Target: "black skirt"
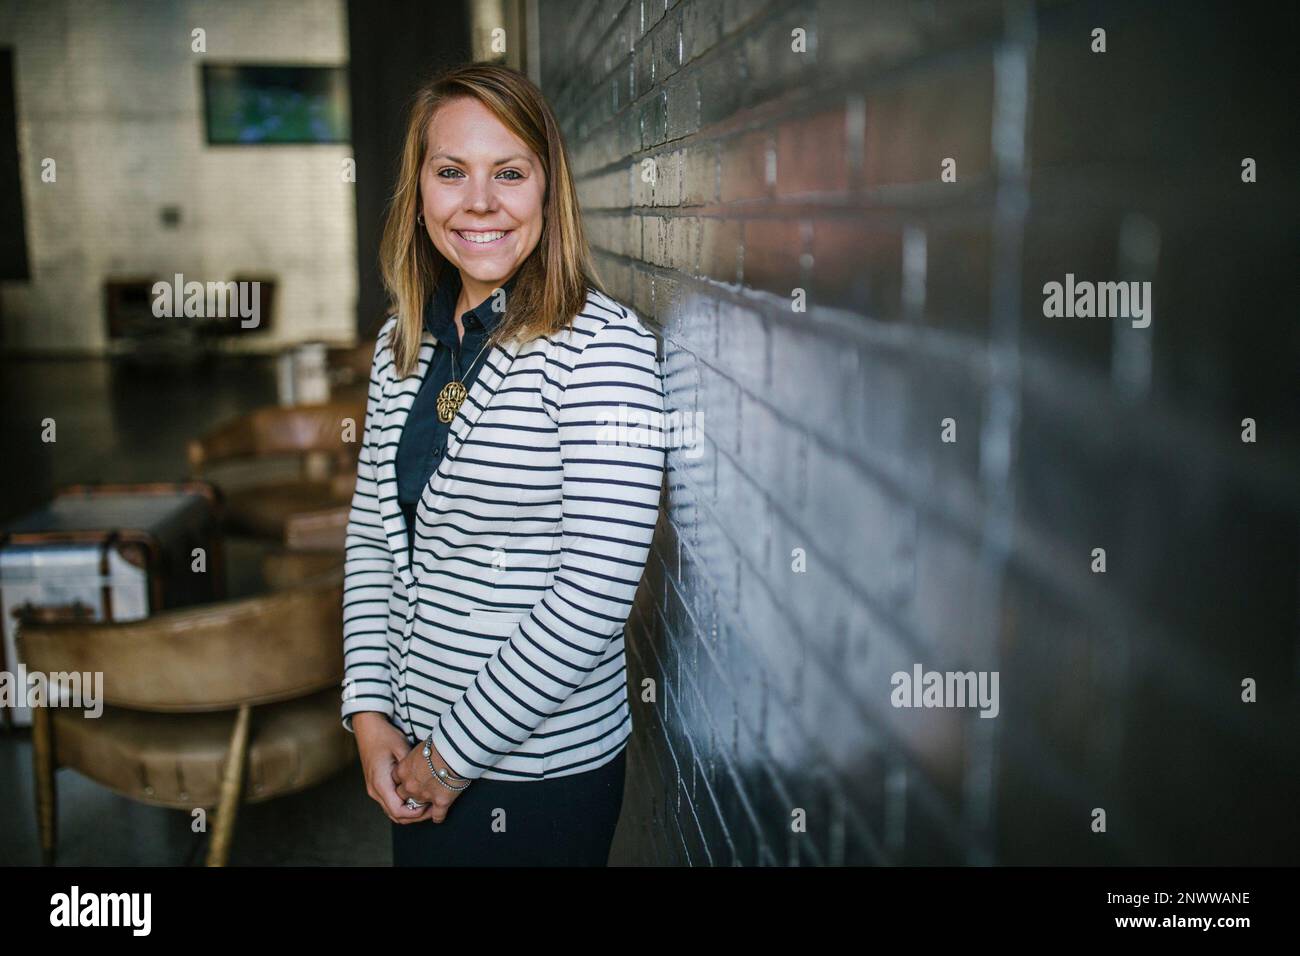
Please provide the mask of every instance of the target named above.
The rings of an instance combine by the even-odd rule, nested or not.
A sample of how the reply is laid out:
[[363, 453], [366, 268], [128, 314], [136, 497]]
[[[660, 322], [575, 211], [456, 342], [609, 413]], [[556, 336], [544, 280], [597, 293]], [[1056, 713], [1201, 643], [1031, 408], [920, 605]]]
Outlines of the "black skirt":
[[623, 799], [627, 746], [613, 760], [593, 770], [545, 780], [525, 781], [475, 780], [452, 804], [443, 823], [392, 824], [393, 866], [606, 866]]

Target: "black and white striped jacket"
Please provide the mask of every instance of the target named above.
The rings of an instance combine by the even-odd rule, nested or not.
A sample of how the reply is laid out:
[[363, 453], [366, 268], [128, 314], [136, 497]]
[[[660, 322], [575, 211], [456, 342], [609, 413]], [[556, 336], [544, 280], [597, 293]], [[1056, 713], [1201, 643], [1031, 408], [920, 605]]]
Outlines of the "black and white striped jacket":
[[435, 745], [454, 773], [473, 778], [525, 781], [589, 771], [616, 757], [632, 731], [625, 672], [624, 627], [645, 565], [658, 512], [665, 462], [663, 442], [663, 378], [654, 338], [630, 309], [591, 289], [572, 329], [548, 338], [492, 349], [451, 426], [446, 452], [418, 503], [413, 561], [408, 562], [406, 525], [398, 500], [394, 461], [403, 426], [431, 358], [436, 339], [424, 331], [416, 374], [398, 379], [387, 342], [394, 316], [381, 329], [374, 357], [356, 486], [346, 532], [342, 722], [350, 731], [353, 712], [380, 711], [414, 743], [433, 731]]

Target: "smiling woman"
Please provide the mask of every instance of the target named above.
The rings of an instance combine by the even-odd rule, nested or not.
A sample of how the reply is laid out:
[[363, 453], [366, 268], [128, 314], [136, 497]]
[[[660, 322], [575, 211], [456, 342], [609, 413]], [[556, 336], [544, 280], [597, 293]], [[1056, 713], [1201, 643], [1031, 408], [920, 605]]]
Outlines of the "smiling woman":
[[459, 96], [435, 111], [426, 129], [428, 155], [420, 171], [421, 212], [417, 217], [440, 255], [459, 271], [462, 282], [455, 312], [457, 316], [484, 299], [514, 273], [537, 246], [542, 230], [545, 177], [541, 162], [532, 151], [518, 152], [518, 139], [481, 100]]
[[665, 461], [661, 427], [610, 440], [608, 425], [632, 412], [662, 424], [663, 386], [655, 339], [633, 312], [604, 293], [594, 276], [559, 128], [539, 90], [516, 70], [474, 63], [445, 73], [417, 91], [410, 113], [399, 177], [385, 227], [380, 263], [393, 304], [376, 346], [346, 545], [343, 723], [355, 733], [369, 793], [392, 821], [394, 862], [399, 865], [605, 865], [621, 806], [627, 741], [631, 733], [623, 634], [656, 525]]

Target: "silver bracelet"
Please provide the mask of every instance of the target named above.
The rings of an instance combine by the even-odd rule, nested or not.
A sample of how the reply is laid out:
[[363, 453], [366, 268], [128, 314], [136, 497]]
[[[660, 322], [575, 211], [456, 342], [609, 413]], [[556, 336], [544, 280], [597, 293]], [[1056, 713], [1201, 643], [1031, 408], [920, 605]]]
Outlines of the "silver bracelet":
[[[432, 731], [424, 743], [423, 752], [434, 779], [448, 789], [456, 792], [463, 791], [471, 784], [468, 778], [462, 778], [452, 774], [445, 768], [435, 768], [431, 759], [433, 735]], [[450, 779], [466, 780], [462, 786], [454, 786], [447, 781]]]

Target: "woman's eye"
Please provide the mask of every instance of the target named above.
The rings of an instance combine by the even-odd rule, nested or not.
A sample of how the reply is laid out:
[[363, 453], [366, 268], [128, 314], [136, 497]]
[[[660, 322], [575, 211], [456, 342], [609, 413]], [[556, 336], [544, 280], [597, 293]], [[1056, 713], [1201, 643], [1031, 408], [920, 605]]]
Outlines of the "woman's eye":
[[[438, 171], [437, 176], [440, 178], [454, 178], [462, 175], [460, 170], [451, 167], [447, 167]], [[511, 174], [508, 181], [516, 181], [525, 178], [516, 170], [512, 169], [508, 169], [497, 175], [504, 176], [507, 174]], [[453, 174], [452, 176], [444, 175], [445, 174]]]

